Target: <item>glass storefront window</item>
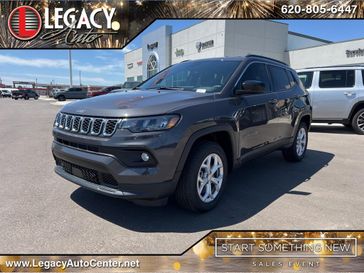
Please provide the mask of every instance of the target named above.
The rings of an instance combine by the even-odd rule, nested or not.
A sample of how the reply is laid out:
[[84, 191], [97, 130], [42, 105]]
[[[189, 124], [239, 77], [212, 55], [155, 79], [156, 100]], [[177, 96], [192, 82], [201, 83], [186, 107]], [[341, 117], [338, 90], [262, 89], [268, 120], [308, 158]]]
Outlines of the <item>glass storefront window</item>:
[[149, 78], [153, 76], [158, 73], [158, 62], [157, 58], [154, 54], [150, 56], [147, 63], [147, 77]]

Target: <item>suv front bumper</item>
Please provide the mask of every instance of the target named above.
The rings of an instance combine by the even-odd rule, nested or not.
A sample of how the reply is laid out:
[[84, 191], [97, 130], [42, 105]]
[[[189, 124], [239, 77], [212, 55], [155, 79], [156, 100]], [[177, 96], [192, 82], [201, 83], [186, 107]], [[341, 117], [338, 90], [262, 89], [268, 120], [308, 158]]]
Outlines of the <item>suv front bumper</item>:
[[128, 167], [121, 164], [119, 160], [111, 155], [90, 152], [70, 147], [54, 141], [52, 145], [52, 152], [57, 164], [55, 168], [56, 173], [66, 179], [76, 184], [88, 189], [105, 195], [132, 200], [149, 200], [162, 199], [169, 196], [174, 192], [177, 182], [177, 177], [166, 181], [161, 180], [162, 170], [158, 166], [154, 167]]

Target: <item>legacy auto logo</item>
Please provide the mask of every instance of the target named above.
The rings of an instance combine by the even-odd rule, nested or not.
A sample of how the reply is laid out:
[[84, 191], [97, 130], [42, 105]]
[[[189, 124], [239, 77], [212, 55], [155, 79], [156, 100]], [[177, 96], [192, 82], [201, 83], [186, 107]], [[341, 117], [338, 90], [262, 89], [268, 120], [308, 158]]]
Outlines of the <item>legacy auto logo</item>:
[[[63, 8], [55, 8], [51, 11], [48, 7], [44, 9], [44, 25], [38, 11], [30, 6], [21, 6], [14, 9], [11, 13], [8, 19], [8, 25], [10, 33], [16, 38], [20, 40], [29, 40], [33, 39], [38, 35], [42, 28], [47, 31], [39, 37], [41, 40], [60, 39], [64, 39], [64, 43], [68, 45], [91, 43], [105, 35], [116, 34], [120, 27], [119, 21], [112, 21], [115, 12], [115, 8], [108, 9], [106, 8], [96, 8], [89, 12], [84, 8], [79, 10], [72, 8], [64, 10]], [[99, 33], [97, 30], [103, 30]], [[104, 30], [110, 30], [109, 32]]]
[[36, 37], [39, 33], [42, 27], [42, 20], [40, 15], [37, 10], [32, 7], [28, 6], [20, 6], [13, 10], [10, 15], [8, 21], [8, 26], [11, 34], [16, 38], [20, 40], [30, 40]]

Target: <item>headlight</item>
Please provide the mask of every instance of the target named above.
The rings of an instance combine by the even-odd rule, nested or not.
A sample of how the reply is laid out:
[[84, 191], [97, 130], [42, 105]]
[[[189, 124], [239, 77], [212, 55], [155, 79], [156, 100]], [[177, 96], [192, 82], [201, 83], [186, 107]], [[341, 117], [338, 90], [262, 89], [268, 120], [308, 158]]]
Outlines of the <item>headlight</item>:
[[58, 127], [60, 124], [61, 112], [58, 112], [55, 118], [53, 126], [56, 127]]
[[120, 127], [122, 129], [127, 129], [133, 133], [146, 132], [165, 130], [173, 128], [178, 122], [180, 118], [178, 115], [168, 115], [164, 116], [160, 116], [140, 118], [135, 118], [125, 119], [121, 122]]

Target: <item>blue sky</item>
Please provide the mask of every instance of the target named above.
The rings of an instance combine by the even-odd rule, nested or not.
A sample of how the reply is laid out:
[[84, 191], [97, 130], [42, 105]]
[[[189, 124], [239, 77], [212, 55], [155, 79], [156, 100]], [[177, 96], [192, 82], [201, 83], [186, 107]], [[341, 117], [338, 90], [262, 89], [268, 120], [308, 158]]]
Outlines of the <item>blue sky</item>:
[[[82, 84], [105, 85], [110, 85], [120, 83], [124, 81], [124, 71], [123, 57], [124, 53], [137, 48], [141, 46], [141, 36], [163, 25], [172, 25], [175, 32], [200, 22], [200, 20], [158, 20], [122, 50], [72, 50], [74, 71], [73, 69], [74, 84], [79, 84], [79, 71], [82, 71]], [[0, 50], [0, 77], [3, 82], [10, 84], [13, 80], [36, 81], [43, 83], [50, 83], [52, 80], [57, 83], [69, 83], [68, 56], [68, 50]], [[364, 21], [360, 20], [278, 20], [276, 21], [288, 23], [290, 31], [306, 34], [333, 41], [340, 41], [360, 38], [364, 38]]]

